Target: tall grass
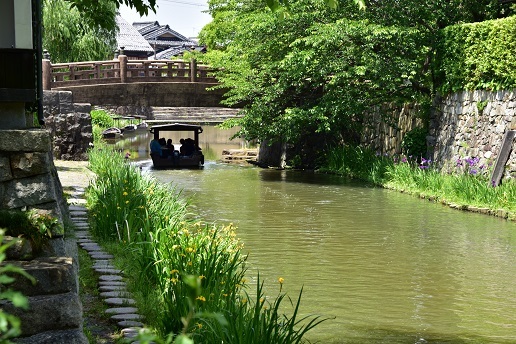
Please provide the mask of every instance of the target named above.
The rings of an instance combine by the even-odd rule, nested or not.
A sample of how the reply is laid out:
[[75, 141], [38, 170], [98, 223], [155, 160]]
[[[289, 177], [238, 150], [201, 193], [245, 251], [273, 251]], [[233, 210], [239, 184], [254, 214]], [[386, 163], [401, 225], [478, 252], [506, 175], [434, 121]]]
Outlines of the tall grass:
[[100, 145], [90, 152], [90, 166], [96, 177], [87, 191], [93, 234], [104, 242], [116, 243], [115, 251], [125, 258], [121, 264], [132, 280], [131, 284], [145, 310], [146, 320], [163, 338], [173, 334], [191, 338], [200, 343], [256, 343], [256, 337], [242, 336], [241, 331], [251, 328], [258, 333], [273, 333], [270, 343], [299, 343], [307, 331], [326, 319], [315, 317], [297, 319], [301, 293], [294, 308], [294, 314], [289, 317], [278, 313], [279, 306], [286, 294], [280, 294], [273, 304], [273, 310], [262, 307], [263, 285], [258, 287], [253, 303], [247, 294], [248, 286], [244, 277], [246, 270], [246, 256], [242, 254], [242, 245], [236, 237], [235, 227], [231, 224], [224, 226], [207, 225], [188, 220], [186, 204], [179, 192], [170, 186], [159, 183], [148, 175], [142, 174], [138, 168], [124, 161], [122, 155], [104, 146]]
[[477, 158], [466, 158], [452, 163], [452, 168], [447, 172], [442, 172], [432, 167], [432, 162], [424, 159], [418, 160], [412, 160], [402, 156], [390, 156], [380, 155], [370, 150], [358, 147], [347, 146], [330, 148], [325, 164], [319, 169], [323, 172], [337, 173], [370, 182], [386, 187], [421, 195], [445, 202], [474, 206], [496, 210], [501, 209], [509, 213], [513, 218], [516, 210], [516, 180], [505, 180], [499, 187], [492, 187], [489, 179], [490, 171], [483, 166], [479, 166]]

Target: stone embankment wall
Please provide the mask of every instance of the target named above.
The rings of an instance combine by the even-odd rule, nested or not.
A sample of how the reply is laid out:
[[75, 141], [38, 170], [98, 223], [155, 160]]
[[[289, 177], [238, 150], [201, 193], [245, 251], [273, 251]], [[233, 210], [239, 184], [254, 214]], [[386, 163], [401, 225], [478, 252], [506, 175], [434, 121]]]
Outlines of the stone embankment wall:
[[[499, 153], [504, 135], [507, 131], [516, 129], [516, 91], [500, 91], [496, 92], [480, 91], [473, 92], [462, 92], [449, 95], [438, 102], [439, 106], [430, 120], [429, 127], [429, 148], [432, 160], [439, 166], [446, 169], [454, 166], [458, 159], [471, 158], [479, 158], [479, 166], [489, 166], [495, 163]], [[505, 177], [516, 177], [516, 142], [513, 142], [512, 153], [506, 166]]]
[[45, 126], [49, 131], [53, 139], [53, 147], [52, 151], [55, 159], [64, 160], [72, 160], [76, 161], [83, 160], [87, 160], [87, 150], [93, 142], [91, 118], [91, 104], [79, 104], [73, 103], [73, 96], [71, 92], [67, 91], [44, 91], [43, 101], [45, 121]]
[[[435, 108], [429, 118], [428, 156], [438, 167], [445, 170], [452, 169], [459, 159], [472, 158], [479, 158], [478, 166], [483, 165], [487, 167], [494, 164], [500, 151], [504, 134], [509, 130], [516, 130], [516, 91], [500, 91], [496, 92], [480, 91], [455, 93], [435, 100]], [[381, 153], [398, 154], [402, 152], [401, 143], [406, 132], [423, 124], [418, 107], [409, 104], [400, 109], [384, 109], [367, 117], [361, 139], [361, 143]], [[506, 177], [516, 177], [516, 142], [513, 142], [513, 148], [505, 172]]]
[[361, 143], [379, 153], [392, 155], [397, 154], [401, 154], [402, 150], [401, 145], [404, 134], [414, 128], [424, 125], [420, 115], [421, 108], [412, 104], [407, 104], [401, 108], [392, 106], [386, 106], [373, 113], [366, 115], [363, 125], [363, 131], [361, 137]]
[[[10, 314], [14, 314], [20, 317], [22, 324], [22, 338], [17, 339], [17, 343], [62, 344], [86, 344], [87, 340], [82, 332], [82, 309], [78, 293], [77, 274], [77, 249], [74, 240], [64, 239], [64, 233], [60, 230], [56, 230], [38, 258], [24, 250], [23, 256], [31, 260], [23, 261], [8, 260], [7, 263], [19, 265], [36, 278], [38, 284], [32, 285], [23, 278], [17, 278], [15, 285], [10, 285], [13, 289], [21, 291], [28, 296], [30, 311], [23, 311], [5, 302], [0, 302], [0, 308]], [[64, 219], [69, 218], [68, 208], [63, 197], [63, 190], [53, 162], [51, 148], [51, 137], [47, 129], [0, 130], [0, 209], [36, 209], [40, 212], [49, 213], [58, 218], [62, 225]], [[7, 259], [19, 259], [16, 254]]]

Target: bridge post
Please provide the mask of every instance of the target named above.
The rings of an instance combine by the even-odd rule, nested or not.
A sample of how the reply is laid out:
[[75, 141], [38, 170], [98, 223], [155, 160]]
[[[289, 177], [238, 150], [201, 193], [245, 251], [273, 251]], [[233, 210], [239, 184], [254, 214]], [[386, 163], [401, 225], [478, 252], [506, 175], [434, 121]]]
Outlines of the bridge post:
[[122, 83], [126, 83], [127, 79], [127, 56], [122, 54], [118, 56], [118, 58], [120, 62], [120, 82]]
[[192, 58], [190, 61], [190, 81], [192, 82], [196, 82], [197, 80], [197, 65], [196, 60]]
[[42, 84], [43, 90], [51, 90], [51, 63], [49, 59], [44, 58], [43, 60], [42, 58]]

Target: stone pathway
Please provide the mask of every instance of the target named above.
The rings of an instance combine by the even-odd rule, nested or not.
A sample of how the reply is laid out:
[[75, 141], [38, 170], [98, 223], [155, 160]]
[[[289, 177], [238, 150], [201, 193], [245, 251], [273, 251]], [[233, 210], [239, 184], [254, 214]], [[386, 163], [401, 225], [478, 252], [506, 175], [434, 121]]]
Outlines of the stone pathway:
[[122, 271], [116, 268], [112, 263], [113, 256], [105, 251], [94, 240], [89, 231], [87, 211], [85, 207], [84, 193], [84, 189], [77, 187], [69, 200], [70, 206], [69, 205], [71, 219], [76, 228], [76, 235], [78, 245], [87, 252], [94, 261], [93, 268], [99, 275], [99, 286], [100, 296], [110, 308], [105, 311], [121, 330], [122, 336], [127, 339], [135, 338], [141, 328], [143, 328], [142, 318], [138, 313], [138, 309], [134, 306], [135, 302], [127, 290]]

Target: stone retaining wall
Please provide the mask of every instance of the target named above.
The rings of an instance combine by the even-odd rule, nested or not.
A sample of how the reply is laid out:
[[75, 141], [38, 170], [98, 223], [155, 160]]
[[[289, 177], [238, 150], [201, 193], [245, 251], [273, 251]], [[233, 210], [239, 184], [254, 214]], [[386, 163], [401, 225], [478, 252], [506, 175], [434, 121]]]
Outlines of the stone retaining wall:
[[[478, 158], [478, 166], [490, 166], [494, 164], [499, 153], [504, 135], [507, 131], [516, 129], [516, 90], [492, 92], [486, 91], [462, 92], [434, 99], [435, 109], [429, 118], [428, 156], [438, 167], [447, 170], [453, 168], [459, 159]], [[401, 143], [406, 132], [418, 126], [423, 126], [423, 120], [418, 116], [419, 110], [416, 106], [407, 105], [400, 109], [387, 108], [367, 116], [361, 139], [362, 144], [382, 153], [395, 154], [401, 154]], [[505, 172], [505, 177], [516, 177], [516, 141], [515, 141]]]
[[[507, 131], [516, 129], [516, 94], [514, 90], [493, 92], [484, 91], [462, 92], [449, 95], [438, 102], [439, 106], [431, 118], [429, 125], [429, 150], [433, 161], [442, 168], [453, 167], [459, 159], [470, 158], [479, 158], [478, 166], [490, 166], [495, 162], [500, 150], [504, 135]], [[512, 146], [512, 153], [506, 166], [505, 177], [516, 177], [516, 140]]]
[[45, 120], [45, 126], [49, 131], [53, 139], [53, 147], [52, 151], [55, 159], [64, 160], [87, 160], [87, 150], [93, 142], [91, 118], [91, 104], [77, 104], [73, 102], [73, 96], [71, 92], [65, 91], [44, 91], [43, 103]]
[[420, 115], [421, 108], [412, 104], [407, 104], [401, 108], [390, 105], [388, 105], [372, 113], [366, 115], [363, 124], [363, 131], [361, 135], [361, 143], [366, 146], [382, 154], [386, 153], [390, 155], [401, 154], [402, 150], [401, 145], [404, 134], [413, 129], [424, 125]]

